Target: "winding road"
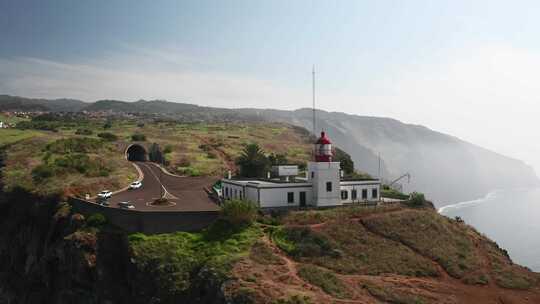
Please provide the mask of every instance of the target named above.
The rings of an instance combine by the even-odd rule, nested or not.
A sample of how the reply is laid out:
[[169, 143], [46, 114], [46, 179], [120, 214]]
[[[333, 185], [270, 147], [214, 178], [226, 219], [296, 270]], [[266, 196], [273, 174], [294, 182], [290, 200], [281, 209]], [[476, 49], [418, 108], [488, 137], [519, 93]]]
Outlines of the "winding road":
[[[133, 162], [142, 172], [144, 176], [141, 188], [132, 190], [126, 190], [115, 194], [108, 200], [111, 208], [118, 208], [118, 203], [128, 201], [135, 205], [135, 210], [150, 211], [216, 211], [220, 209], [209, 197], [204, 188], [210, 188], [217, 178], [213, 177], [183, 177], [171, 175], [162, 171], [162, 169], [155, 164], [150, 162]], [[161, 206], [149, 204], [159, 197], [163, 194], [169, 200], [171, 204], [167, 206]]]

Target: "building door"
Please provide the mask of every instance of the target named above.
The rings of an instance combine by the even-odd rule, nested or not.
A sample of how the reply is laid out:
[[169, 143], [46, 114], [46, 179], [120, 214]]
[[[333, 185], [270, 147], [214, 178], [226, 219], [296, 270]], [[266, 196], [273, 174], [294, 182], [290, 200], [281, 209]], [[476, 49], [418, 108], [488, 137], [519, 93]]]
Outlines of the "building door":
[[306, 205], [306, 192], [300, 192], [299, 199], [299, 203], [300, 207], [305, 207]]

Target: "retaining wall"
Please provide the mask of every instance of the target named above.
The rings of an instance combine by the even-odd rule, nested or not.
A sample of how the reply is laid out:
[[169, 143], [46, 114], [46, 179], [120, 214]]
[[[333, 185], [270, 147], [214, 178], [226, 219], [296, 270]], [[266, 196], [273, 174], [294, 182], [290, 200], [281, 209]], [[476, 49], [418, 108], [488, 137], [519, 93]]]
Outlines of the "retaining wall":
[[68, 201], [72, 207], [73, 211], [88, 216], [97, 213], [104, 215], [110, 223], [123, 229], [129, 232], [141, 232], [147, 234], [166, 233], [178, 231], [197, 231], [207, 227], [219, 217], [219, 211], [148, 211], [130, 210], [106, 207], [78, 198], [69, 198]]

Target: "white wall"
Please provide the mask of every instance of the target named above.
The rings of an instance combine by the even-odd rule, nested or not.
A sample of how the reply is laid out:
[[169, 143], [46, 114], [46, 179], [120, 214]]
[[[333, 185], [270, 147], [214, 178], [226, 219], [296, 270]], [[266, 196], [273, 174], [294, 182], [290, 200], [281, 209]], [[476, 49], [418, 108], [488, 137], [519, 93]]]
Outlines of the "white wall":
[[[342, 198], [341, 201], [343, 203], [347, 203], [360, 202], [371, 201], [369, 202], [379, 201], [380, 197], [380, 184], [351, 184], [347, 185], [341, 184], [340, 199], [341, 197], [341, 191], [347, 191], [347, 199], [343, 200]], [[357, 196], [355, 200], [352, 199], [352, 190], [356, 188]], [[362, 198], [362, 193], [363, 189], [367, 191], [367, 198]], [[376, 196], [373, 196], [373, 192], [374, 188], [377, 191]]]
[[[313, 184], [313, 206], [335, 206], [341, 204], [340, 191], [340, 162], [308, 162], [308, 178]], [[332, 182], [332, 191], [328, 192], [326, 186], [328, 182]]]
[[[309, 185], [304, 187], [297, 187], [275, 188], [260, 188], [260, 207], [266, 208], [271, 207], [280, 207], [295, 206], [299, 206], [300, 202], [300, 192], [306, 192], [306, 205], [309, 206], [313, 200], [312, 195], [312, 189]], [[288, 192], [294, 192], [294, 203], [288, 203]]]

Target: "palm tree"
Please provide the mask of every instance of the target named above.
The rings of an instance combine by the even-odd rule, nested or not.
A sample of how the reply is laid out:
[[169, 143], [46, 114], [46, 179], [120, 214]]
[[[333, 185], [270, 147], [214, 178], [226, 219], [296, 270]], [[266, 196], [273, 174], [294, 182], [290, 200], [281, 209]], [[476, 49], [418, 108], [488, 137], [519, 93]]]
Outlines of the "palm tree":
[[246, 146], [242, 152], [242, 154], [237, 158], [236, 162], [240, 169], [240, 175], [244, 177], [263, 177], [265, 172], [268, 168], [269, 162], [262, 149], [255, 142]]

